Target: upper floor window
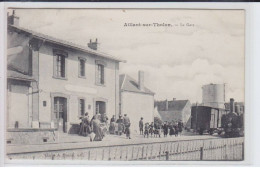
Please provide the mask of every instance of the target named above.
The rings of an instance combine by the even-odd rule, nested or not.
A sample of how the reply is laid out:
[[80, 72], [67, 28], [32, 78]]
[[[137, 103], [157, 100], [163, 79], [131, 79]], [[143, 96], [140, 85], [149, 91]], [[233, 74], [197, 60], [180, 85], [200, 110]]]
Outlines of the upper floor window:
[[105, 85], [105, 69], [106, 63], [104, 61], [96, 60], [96, 84], [99, 85]]
[[54, 77], [59, 78], [66, 78], [66, 61], [67, 53], [63, 52], [59, 50], [54, 50]]
[[86, 60], [82, 58], [79, 58], [79, 77], [85, 77], [85, 62]]
[[98, 64], [98, 83], [100, 84], [104, 84], [104, 65]]
[[65, 75], [65, 56], [61, 55], [57, 55], [56, 58], [56, 76], [61, 77], [63, 77], [64, 79]]

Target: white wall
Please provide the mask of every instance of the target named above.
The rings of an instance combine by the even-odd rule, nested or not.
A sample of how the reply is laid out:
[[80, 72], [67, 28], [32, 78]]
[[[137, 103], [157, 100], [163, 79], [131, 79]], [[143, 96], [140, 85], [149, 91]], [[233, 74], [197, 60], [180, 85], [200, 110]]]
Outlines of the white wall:
[[126, 114], [129, 116], [131, 123], [131, 127], [132, 133], [138, 132], [139, 134], [139, 121], [142, 116], [145, 119], [142, 121], [147, 122], [153, 122], [154, 102], [154, 96], [152, 95], [150, 95], [139, 93], [128, 92], [124, 91], [125, 92], [121, 92], [121, 112], [123, 115]]
[[[92, 115], [93, 115], [95, 107], [95, 102], [93, 101], [97, 98], [102, 98], [107, 100], [107, 113], [110, 119], [118, 110], [119, 104], [119, 87], [117, 82], [118, 80], [118, 63], [111, 60], [106, 59], [99, 57], [94, 57], [78, 51], [73, 51], [63, 48], [58, 48], [50, 46], [46, 43], [41, 47], [39, 57], [39, 87], [40, 91], [39, 98], [39, 116], [40, 122], [51, 122], [51, 93], [62, 93], [69, 96], [68, 117], [68, 122], [74, 123], [79, 122], [78, 115], [79, 110], [78, 103], [78, 98], [84, 98], [86, 103], [85, 104], [85, 111], [88, 111]], [[66, 73], [67, 73], [67, 80], [53, 78], [53, 49], [64, 49], [64, 51], [68, 53]], [[100, 86], [95, 84], [95, 60], [101, 60], [106, 62], [107, 66], [105, 66], [105, 86]], [[85, 72], [86, 78], [79, 78], [78, 75], [79, 64], [78, 57], [82, 57], [86, 59]], [[43, 105], [43, 101], [47, 101], [47, 105], [45, 108]], [[90, 105], [90, 109], [88, 110], [88, 105]]]
[[11, 87], [11, 91], [8, 91], [8, 128], [13, 128], [15, 127], [15, 123], [17, 120], [19, 124], [19, 128], [28, 128], [30, 127], [29, 122], [29, 96], [27, 95], [29, 90], [29, 88], [28, 86], [18, 85], [13, 85], [12, 83]]

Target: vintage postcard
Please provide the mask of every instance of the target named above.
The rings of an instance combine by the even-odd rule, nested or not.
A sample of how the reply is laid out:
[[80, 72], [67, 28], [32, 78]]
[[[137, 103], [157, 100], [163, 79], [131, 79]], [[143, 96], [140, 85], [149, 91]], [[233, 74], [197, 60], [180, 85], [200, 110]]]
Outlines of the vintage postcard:
[[6, 97], [7, 101], [5, 139], [6, 150], [5, 159], [9, 161], [18, 160], [45, 160], [54, 161], [58, 160], [91, 161], [245, 161], [245, 150], [244, 129], [247, 125], [244, 120], [245, 110], [245, 9], [224, 10], [220, 9], [103, 9], [84, 8], [80, 9], [38, 8], [8, 8], [7, 15]]

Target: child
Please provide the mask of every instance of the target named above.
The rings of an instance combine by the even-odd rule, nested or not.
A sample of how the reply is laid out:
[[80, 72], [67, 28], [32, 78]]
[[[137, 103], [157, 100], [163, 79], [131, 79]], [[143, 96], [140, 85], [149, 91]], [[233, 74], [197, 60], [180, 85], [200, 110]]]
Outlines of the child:
[[149, 132], [151, 135], [152, 138], [154, 131], [154, 125], [152, 121], [149, 127]]
[[149, 135], [149, 123], [145, 123], [145, 126], [144, 137], [147, 136], [148, 139]]

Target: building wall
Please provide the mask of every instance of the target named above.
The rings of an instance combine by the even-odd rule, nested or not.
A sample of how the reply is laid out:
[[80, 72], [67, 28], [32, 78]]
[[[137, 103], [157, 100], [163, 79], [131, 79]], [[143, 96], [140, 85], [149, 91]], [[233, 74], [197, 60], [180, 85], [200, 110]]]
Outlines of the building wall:
[[29, 86], [25, 84], [19, 83], [21, 84], [10, 82], [9, 81], [8, 90], [8, 116], [7, 114], [8, 119], [7, 124], [7, 128], [10, 129], [15, 128], [15, 122], [18, 122], [18, 128], [26, 128], [30, 127], [30, 121], [29, 119], [31, 118], [29, 114], [31, 106], [30, 104], [29, 104], [31, 100], [30, 95], [28, 95], [29, 91]]
[[[95, 57], [75, 50], [71, 50], [63, 48], [46, 43], [40, 48], [39, 55], [39, 88], [40, 92], [39, 97], [39, 121], [44, 123], [45, 122], [51, 122], [52, 107], [51, 98], [51, 94], [56, 93], [64, 94], [68, 96], [68, 124], [73, 123], [79, 123], [79, 98], [85, 98], [85, 111], [89, 112], [90, 116], [94, 115], [95, 104], [95, 100], [103, 100], [107, 102], [106, 107], [107, 114], [109, 118], [118, 112], [119, 102], [119, 97], [118, 90], [119, 92], [118, 77], [118, 62], [117, 62], [99, 57]], [[68, 53], [66, 69], [67, 76], [66, 80], [61, 79], [53, 78], [53, 74], [54, 68], [53, 66], [54, 62], [53, 49], [60, 49]], [[95, 76], [95, 71], [96, 67], [95, 62], [97, 60], [101, 60], [106, 62], [105, 71], [105, 86], [96, 85]], [[86, 58], [85, 72], [86, 78], [79, 78], [78, 74], [79, 72], [79, 62], [78, 57]], [[46, 101], [47, 104], [44, 108], [43, 101]]]
[[139, 121], [141, 117], [145, 118], [142, 120], [145, 122], [150, 122], [148, 123], [155, 121], [153, 120], [154, 104], [154, 96], [140, 93], [129, 92], [123, 91], [125, 92], [121, 92], [121, 113], [122, 115], [126, 114], [129, 116], [131, 123], [131, 128], [132, 132], [139, 132]]
[[[32, 52], [30, 56], [29, 41], [30, 39], [28, 35], [9, 30], [8, 33], [8, 41], [7, 45], [8, 49], [12, 49], [13, 53], [12, 54], [7, 56], [7, 62], [8, 66], [11, 66], [29, 77], [31, 74], [31, 78], [37, 81], [38, 81], [38, 53], [36, 50], [32, 50]], [[29, 127], [38, 128], [39, 126], [38, 124], [37, 126], [38, 118], [38, 111], [39, 113], [38, 104], [38, 93], [34, 93], [29, 95], [31, 101], [29, 102], [32, 106], [32, 108], [29, 107], [29, 112], [27, 116], [26, 117], [30, 116]], [[34, 82], [29, 85], [31, 89], [32, 93], [38, 91], [38, 88], [37, 83]], [[9, 96], [8, 94], [8, 98], [13, 98], [13, 100], [16, 100], [16, 96], [15, 98], [13, 94], [11, 97], [11, 92]], [[11, 100], [9, 100], [10, 104], [10, 110], [11, 108], [16, 106], [12, 106], [13, 104]], [[36, 124], [33, 124], [34, 120], [36, 120]]]
[[191, 115], [191, 103], [189, 102], [188, 101], [182, 112], [182, 120], [184, 124], [184, 127], [190, 117]]
[[7, 64], [12, 66], [21, 71], [28, 74], [29, 72], [29, 44], [28, 46], [29, 41], [29, 37], [23, 34], [19, 34], [15, 32], [8, 32], [7, 37], [8, 35], [7, 42], [7, 47], [8, 49], [20, 47], [21, 49], [21, 51], [12, 55], [8, 55], [7, 60]]

